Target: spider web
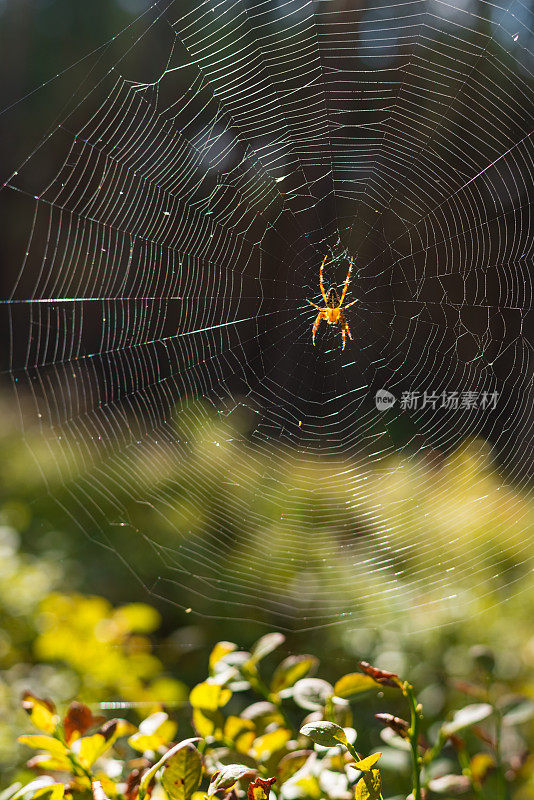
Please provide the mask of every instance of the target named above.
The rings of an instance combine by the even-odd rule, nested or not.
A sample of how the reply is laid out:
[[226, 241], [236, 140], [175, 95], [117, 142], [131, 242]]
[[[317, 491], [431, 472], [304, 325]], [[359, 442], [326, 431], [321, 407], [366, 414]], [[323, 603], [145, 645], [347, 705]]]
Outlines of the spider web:
[[[201, 613], [268, 620], [300, 630], [335, 623], [359, 624], [371, 614], [377, 623], [407, 609], [427, 626], [441, 606], [463, 607], [487, 579], [488, 540], [476, 526], [458, 545], [450, 492], [468, 487], [470, 512], [491, 528], [492, 570], [510, 594], [518, 578], [509, 565], [507, 545], [525, 570], [530, 570], [528, 483], [532, 465], [531, 237], [529, 195], [532, 182], [532, 12], [518, 0], [506, 5], [473, 0], [354, 4], [342, 2], [207, 0], [201, 3], [157, 2], [93, 58], [69, 104], [3, 187], [19, 232], [12, 291], [3, 306], [10, 328], [10, 370], [27, 431], [37, 422], [45, 438], [33, 451], [59, 501], [79, 527], [125, 561], [152, 593]], [[326, 254], [325, 287], [342, 284], [352, 257], [355, 267], [345, 302], [359, 299], [347, 314], [353, 338], [342, 352], [340, 330], [322, 323], [313, 348], [310, 334], [315, 315], [305, 299], [321, 304], [318, 269]], [[375, 395], [384, 389], [396, 399], [386, 411], [376, 407]], [[440, 405], [453, 392], [461, 399], [457, 410]]]

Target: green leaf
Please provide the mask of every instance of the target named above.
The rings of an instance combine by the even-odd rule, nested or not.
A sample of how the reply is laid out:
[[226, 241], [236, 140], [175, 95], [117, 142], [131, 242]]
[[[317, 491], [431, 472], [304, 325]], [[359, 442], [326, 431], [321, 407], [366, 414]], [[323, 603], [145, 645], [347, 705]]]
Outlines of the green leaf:
[[306, 724], [301, 728], [300, 733], [312, 739], [315, 743], [325, 747], [333, 747], [340, 744], [347, 745], [347, 738], [345, 732], [340, 726], [333, 722], [327, 721], [319, 721]]
[[199, 786], [202, 773], [202, 757], [194, 744], [190, 743], [178, 750], [166, 761], [161, 780], [163, 786], [171, 800], [189, 800], [192, 794]]
[[293, 686], [299, 680], [303, 678], [313, 669], [319, 664], [318, 659], [311, 655], [292, 655], [283, 660], [274, 672], [271, 684], [271, 691], [277, 693], [288, 687]]
[[379, 771], [375, 769], [370, 772], [365, 772], [356, 785], [355, 796], [355, 800], [381, 800], [381, 779]]
[[250, 661], [254, 664], [258, 663], [258, 662], [285, 642], [285, 636], [278, 632], [273, 632], [265, 635], [258, 640], [251, 649], [251, 657]]
[[179, 743], [167, 751], [160, 760], [149, 769], [143, 776], [139, 785], [139, 800], [142, 800], [146, 793], [149, 785], [159, 770], [163, 767], [165, 763], [183, 748], [200, 740], [199, 737], [193, 737]]
[[240, 764], [234, 764], [225, 766], [214, 774], [208, 789], [208, 795], [212, 795], [217, 791], [221, 789], [229, 789], [234, 786], [237, 781], [245, 777], [251, 777], [255, 775], [256, 771], [247, 766]]
[[334, 685], [334, 694], [338, 697], [346, 699], [354, 696], [370, 689], [377, 689], [377, 683], [368, 675], [360, 673], [350, 673], [341, 677]]
[[446, 723], [442, 727], [442, 732], [445, 736], [449, 736], [480, 722], [492, 715], [493, 711], [492, 705], [485, 703], [475, 704], [466, 706], [455, 713], [451, 721]]
[[294, 774], [300, 770], [308, 760], [314, 754], [314, 750], [300, 750], [291, 752], [282, 757], [278, 764], [278, 782], [281, 785], [291, 778]]

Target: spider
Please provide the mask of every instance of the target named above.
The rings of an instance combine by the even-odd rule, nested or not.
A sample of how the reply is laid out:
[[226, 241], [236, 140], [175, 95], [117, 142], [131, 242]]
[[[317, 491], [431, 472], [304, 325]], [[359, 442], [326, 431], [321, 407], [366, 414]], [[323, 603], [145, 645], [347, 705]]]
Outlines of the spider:
[[320, 268], [319, 280], [321, 293], [325, 302], [326, 307], [322, 308], [309, 300], [306, 301], [319, 310], [319, 314], [316, 317], [312, 331], [312, 341], [315, 346], [315, 338], [317, 330], [322, 319], [326, 320], [329, 325], [340, 325], [342, 328], [342, 351], [345, 347], [346, 341], [346, 333], [348, 333], [350, 339], [352, 339], [348, 323], [342, 311], [359, 301], [357, 299], [343, 307], [343, 303], [348, 287], [352, 269], [353, 259], [351, 258], [348, 272], [340, 298], [335, 288], [331, 288], [326, 296], [323, 283], [323, 269], [328, 256], [325, 256]]

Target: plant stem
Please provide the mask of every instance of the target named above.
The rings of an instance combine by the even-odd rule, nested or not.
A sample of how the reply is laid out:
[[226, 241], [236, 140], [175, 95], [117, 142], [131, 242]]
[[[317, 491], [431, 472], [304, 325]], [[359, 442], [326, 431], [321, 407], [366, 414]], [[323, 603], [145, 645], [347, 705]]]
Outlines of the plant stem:
[[408, 701], [410, 709], [410, 726], [409, 735], [412, 757], [413, 781], [413, 794], [414, 800], [422, 800], [421, 785], [421, 762], [418, 749], [419, 731], [420, 711], [411, 684], [404, 682], [402, 689], [404, 694]]
[[469, 778], [473, 792], [478, 799], [479, 800], [485, 800], [479, 783], [473, 777], [471, 770], [470, 760], [465, 747], [461, 747], [458, 751], [458, 757], [462, 770], [463, 774]]
[[495, 753], [498, 769], [503, 786], [503, 796], [504, 800], [509, 800], [510, 796], [510, 788], [506, 778], [505, 771], [502, 759], [501, 745], [502, 731], [502, 716], [499, 709], [494, 706], [494, 711], [496, 715]]

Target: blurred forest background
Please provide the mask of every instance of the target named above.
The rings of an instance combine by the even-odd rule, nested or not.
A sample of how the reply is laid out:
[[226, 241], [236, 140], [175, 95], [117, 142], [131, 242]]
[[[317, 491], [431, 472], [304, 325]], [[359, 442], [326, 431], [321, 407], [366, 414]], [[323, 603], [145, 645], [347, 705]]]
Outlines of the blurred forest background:
[[[408, 457], [392, 456], [384, 469], [365, 473], [369, 509], [375, 500], [400, 510], [398, 542], [406, 546], [404, 559], [389, 568], [421, 575], [417, 596], [399, 586], [389, 601], [381, 591], [379, 572], [375, 585], [353, 565], [359, 550], [346, 545], [332, 509], [340, 502], [335, 463], [316, 462], [313, 477], [322, 490], [310, 499], [303, 486], [310, 482], [310, 464], [285, 466], [282, 455], [260, 471], [254, 471], [253, 445], [218, 445], [224, 438], [217, 415], [206, 408], [191, 414], [188, 424], [195, 464], [152, 463], [140, 454], [131, 472], [156, 492], [172, 484], [177, 515], [167, 522], [152, 505], [130, 504], [126, 491], [121, 498], [132, 525], [112, 532], [113, 547], [87, 522], [84, 532], [65, 512], [79, 464], [43, 438], [38, 425], [27, 425], [22, 441], [5, 345], [0, 413], [0, 765], [3, 784], [20, 772], [26, 754], [13, 738], [27, 726], [17, 702], [26, 688], [64, 703], [77, 696], [96, 707], [104, 701], [124, 701], [146, 707], [161, 701], [178, 708], [206, 668], [208, 652], [215, 641], [227, 638], [245, 648], [267, 629], [279, 625], [278, 609], [296, 608], [300, 619], [310, 616], [312, 623], [303, 633], [300, 622], [287, 632], [286, 652], [308, 651], [322, 658], [322, 677], [333, 680], [361, 659], [404, 674], [423, 687], [429, 724], [454, 706], [465, 682], [480, 677], [481, 659], [490, 660], [492, 680], [503, 695], [519, 692], [534, 699], [534, 503], [526, 481], [513, 481], [529, 467], [525, 453], [514, 463], [514, 448], [525, 445], [525, 419], [516, 427], [510, 417], [507, 459], [509, 478], [502, 478], [499, 457], [492, 449], [495, 420], [489, 416], [487, 429], [437, 459], [415, 452]], [[0, 173], [4, 180], [69, 105], [84, 76], [103, 59], [116, 60], [114, 37], [150, 5], [139, 0], [0, 0], [2, 86], [0, 90]], [[234, 508], [236, 491], [245, 506], [258, 497], [257, 515], [232, 520], [232, 538], [220, 567], [221, 592], [214, 602], [189, 582], [176, 603], [164, 599], [171, 593], [157, 583], [166, 549], [172, 552], [176, 527], [184, 528], [208, 549], [220, 511]], [[247, 608], [246, 619], [225, 618], [226, 590], [252, 551], [264, 576], [265, 606], [257, 613]], [[9, 296], [18, 266], [22, 226], [8, 194], [2, 197], [1, 297]], [[498, 389], [512, 399], [509, 407], [525, 403], [521, 391], [531, 383], [531, 373], [520, 377], [505, 358], [495, 365]], [[315, 568], [308, 576], [288, 556], [280, 517], [290, 506], [294, 522], [292, 549], [301, 548]], [[159, 72], [158, 54], [141, 48], [128, 67], [140, 76]], [[131, 532], [137, 529], [151, 532], [160, 547], [139, 549], [134, 574], [121, 554], [141, 545]], [[455, 568], [455, 577], [446, 579], [451, 596], [469, 597], [469, 613], [455, 601], [438, 603], [445, 587], [431, 577], [441, 574], [445, 563]], [[320, 610], [328, 616], [355, 610], [366, 623], [355, 629], [343, 624], [320, 625]], [[283, 473], [287, 496], [277, 504], [261, 503], [272, 475]], [[403, 532], [425, 525], [434, 544], [431, 554]], [[462, 573], [462, 564], [470, 559], [475, 540], [479, 557], [476, 586]], [[187, 496], [192, 480], [202, 483], [211, 503], [201, 508]], [[245, 489], [220, 482], [220, 475], [248, 475]], [[534, 797], [534, 788], [527, 775], [520, 798]], [[309, 534], [310, 518], [321, 531], [317, 546]], [[113, 503], [102, 500], [102, 515], [112, 521]], [[532, 121], [532, 108], [526, 107], [518, 130]], [[8, 317], [1, 316], [3, 342], [8, 340]], [[522, 82], [528, 80], [523, 65], [515, 65]], [[532, 720], [525, 720], [526, 736], [532, 737]], [[269, 550], [265, 545], [265, 520], [269, 523]], [[64, 69], [82, 59], [81, 68]]]

